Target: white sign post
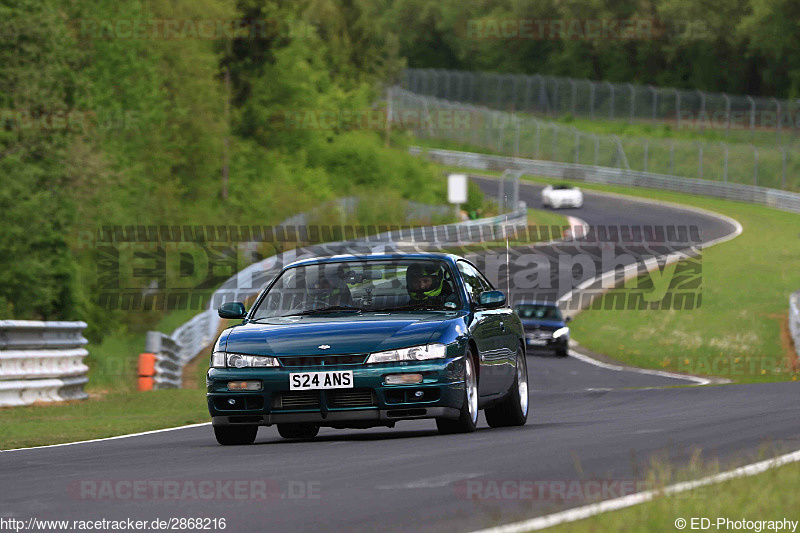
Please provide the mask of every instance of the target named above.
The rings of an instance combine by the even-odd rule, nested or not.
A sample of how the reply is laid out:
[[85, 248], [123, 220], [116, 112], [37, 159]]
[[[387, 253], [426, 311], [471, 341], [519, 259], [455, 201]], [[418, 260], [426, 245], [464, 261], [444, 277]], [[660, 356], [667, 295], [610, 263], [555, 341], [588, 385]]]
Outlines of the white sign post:
[[468, 179], [466, 174], [450, 174], [448, 177], [448, 202], [455, 205], [457, 218], [460, 218], [460, 205], [467, 202], [468, 196]]

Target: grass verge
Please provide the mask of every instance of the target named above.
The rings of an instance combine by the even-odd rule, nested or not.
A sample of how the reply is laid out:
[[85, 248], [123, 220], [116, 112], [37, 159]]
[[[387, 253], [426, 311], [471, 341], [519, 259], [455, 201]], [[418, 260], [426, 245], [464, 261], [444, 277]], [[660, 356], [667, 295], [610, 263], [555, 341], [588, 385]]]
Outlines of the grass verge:
[[71, 402], [55, 405], [35, 405], [0, 409], [0, 423], [4, 428], [0, 449], [6, 449], [53, 444], [108, 437], [209, 421], [203, 390], [182, 390], [176, 389], [140, 393], [135, 391], [113, 392], [91, 401]]
[[[649, 502], [621, 510], [602, 514], [586, 519], [548, 529], [553, 532], [578, 533], [613, 531], [679, 531], [675, 524], [680, 518], [686, 521], [685, 530], [700, 529], [704, 525], [706, 530], [770, 530], [766, 528], [733, 528], [724, 522], [717, 527], [717, 519], [729, 519], [734, 522], [742, 520], [756, 521], [798, 520], [796, 509], [796, 481], [800, 476], [800, 463], [793, 463], [746, 478], [740, 478], [682, 493], [657, 498]], [[700, 522], [701, 517], [709, 519], [711, 524]], [[692, 529], [692, 518], [698, 519]]]

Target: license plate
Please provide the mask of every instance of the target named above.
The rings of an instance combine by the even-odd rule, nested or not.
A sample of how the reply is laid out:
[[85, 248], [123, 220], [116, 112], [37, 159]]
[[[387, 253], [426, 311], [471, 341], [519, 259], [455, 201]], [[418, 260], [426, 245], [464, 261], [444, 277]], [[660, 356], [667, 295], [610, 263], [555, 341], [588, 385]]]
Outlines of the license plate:
[[539, 346], [543, 346], [547, 344], [547, 340], [537, 339], [528, 339], [528, 344]]
[[290, 373], [289, 377], [290, 383], [290, 390], [305, 390], [328, 389], [353, 388], [353, 371], [328, 371], [325, 372]]

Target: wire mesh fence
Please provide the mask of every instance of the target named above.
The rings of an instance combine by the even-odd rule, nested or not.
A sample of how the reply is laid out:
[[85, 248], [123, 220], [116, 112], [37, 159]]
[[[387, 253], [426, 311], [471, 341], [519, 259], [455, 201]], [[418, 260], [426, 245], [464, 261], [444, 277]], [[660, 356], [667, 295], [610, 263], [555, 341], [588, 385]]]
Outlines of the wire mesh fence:
[[593, 119], [657, 122], [680, 128], [729, 132], [734, 131], [789, 133], [793, 135], [800, 131], [800, 101], [660, 87], [539, 75], [522, 75], [430, 69], [407, 69], [402, 80], [402, 87], [414, 93], [450, 100], [485, 106], [499, 110], [559, 116], [568, 114]]
[[393, 124], [412, 130], [419, 138], [445, 140], [462, 147], [476, 147], [490, 152], [528, 158], [607, 167], [716, 181], [752, 185], [800, 192], [800, 159], [795, 150], [787, 147], [672, 138], [635, 137], [591, 133], [569, 125], [524, 114], [497, 110], [487, 107], [422, 95], [395, 86], [391, 91]]

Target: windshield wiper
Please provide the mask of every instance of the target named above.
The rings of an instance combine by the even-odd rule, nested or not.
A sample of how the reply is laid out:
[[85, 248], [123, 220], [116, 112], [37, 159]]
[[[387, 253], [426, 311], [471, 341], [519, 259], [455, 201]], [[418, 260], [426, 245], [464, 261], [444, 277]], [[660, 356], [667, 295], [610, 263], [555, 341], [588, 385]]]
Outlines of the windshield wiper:
[[361, 312], [362, 310], [360, 307], [333, 305], [335, 306], [330, 306], [306, 310], [301, 312], [282, 315], [280, 316], [294, 316], [311, 315], [321, 313], [340, 311], [354, 311]]

